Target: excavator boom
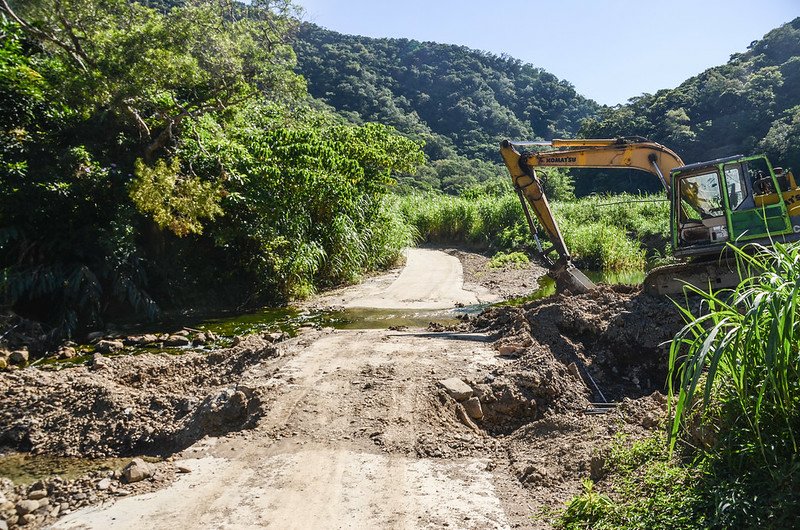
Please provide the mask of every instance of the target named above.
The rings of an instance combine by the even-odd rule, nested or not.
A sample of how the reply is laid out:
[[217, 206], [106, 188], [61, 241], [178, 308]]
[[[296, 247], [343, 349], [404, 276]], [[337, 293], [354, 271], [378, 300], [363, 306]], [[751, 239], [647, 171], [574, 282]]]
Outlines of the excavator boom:
[[[549, 142], [511, 142], [507, 140], [502, 142], [500, 152], [511, 175], [514, 186], [539, 249], [543, 251], [538, 236], [536, 227], [530, 215], [531, 209], [552, 245], [559, 258], [551, 267], [550, 274], [556, 280], [559, 290], [568, 290], [579, 293], [592, 289], [594, 285], [573, 263], [538, 176], [536, 170], [543, 167], [618, 168], [629, 168], [642, 170], [657, 175], [668, 193], [670, 189], [670, 171], [676, 167], [683, 166], [683, 162], [677, 154], [662, 145], [642, 139], [622, 139], [579, 139], [575, 140], [555, 139]], [[552, 149], [531, 153], [519, 153], [518, 148], [527, 146], [548, 147]]]

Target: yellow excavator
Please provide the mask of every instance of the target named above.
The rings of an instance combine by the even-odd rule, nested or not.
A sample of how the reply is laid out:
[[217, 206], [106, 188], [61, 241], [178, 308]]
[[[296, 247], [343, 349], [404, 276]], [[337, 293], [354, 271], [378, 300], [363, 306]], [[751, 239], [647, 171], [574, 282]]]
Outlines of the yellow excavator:
[[[739, 155], [686, 165], [676, 153], [664, 146], [640, 137], [610, 139], [556, 139], [546, 142], [502, 142], [500, 152], [509, 171], [539, 251], [551, 265], [550, 275], [555, 278], [559, 289], [579, 293], [592, 289], [595, 285], [574, 265], [544, 192], [536, 170], [549, 167], [637, 169], [658, 176], [670, 201], [670, 221], [673, 255], [683, 262], [653, 269], [645, 278], [644, 289], [651, 294], [673, 294], [682, 292], [686, 282], [702, 289], [729, 287], [739, 282], [739, 275], [726, 250], [729, 243], [738, 246], [753, 243], [769, 245], [774, 241], [791, 241], [800, 239], [800, 190], [791, 171], [773, 167], [764, 155], [748, 156]], [[531, 209], [551, 244], [549, 248], [543, 247], [531, 214]]]

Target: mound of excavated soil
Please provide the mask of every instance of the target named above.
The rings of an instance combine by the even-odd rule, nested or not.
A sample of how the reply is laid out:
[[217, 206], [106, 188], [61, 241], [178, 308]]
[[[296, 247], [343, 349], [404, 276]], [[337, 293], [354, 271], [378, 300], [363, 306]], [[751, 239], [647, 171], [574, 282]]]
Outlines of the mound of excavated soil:
[[53, 371], [32, 368], [0, 374], [0, 446], [25, 451], [55, 455], [98, 457], [137, 454], [162, 454], [184, 448], [205, 435], [217, 435], [251, 425], [260, 413], [261, 401], [257, 391], [237, 383], [246, 368], [276, 355], [276, 348], [257, 336], [250, 336], [236, 347], [206, 353], [190, 353], [180, 356], [161, 354], [145, 354], [134, 356], [104, 357], [97, 355], [89, 365]]
[[[591, 402], [617, 402], [624, 398], [637, 398], [665, 389], [669, 342], [682, 325], [681, 316], [672, 302], [665, 298], [646, 295], [636, 288], [601, 286], [589, 293], [578, 295], [558, 295], [516, 307], [493, 308], [479, 315], [474, 322], [475, 329], [495, 332], [502, 337], [496, 344], [499, 352], [517, 359], [491, 374], [485, 383], [491, 392], [487, 409], [496, 413], [495, 418], [489, 420], [496, 428], [515, 427], [527, 420], [538, 418], [548, 412], [561, 413], [584, 410]], [[496, 405], [491, 405], [491, 396], [495, 397]]]
[[[541, 506], [557, 506], [579, 492], [582, 479], [588, 476], [598, 479], [603, 473], [604, 456], [612, 438], [620, 432], [638, 437], [659, 426], [665, 415], [666, 400], [663, 394], [666, 380], [669, 342], [683, 324], [679, 311], [669, 299], [649, 296], [634, 288], [601, 286], [589, 293], [580, 295], [557, 295], [516, 307], [495, 307], [484, 312], [473, 321], [475, 331], [492, 332], [498, 337], [495, 348], [511, 362], [499, 364], [480, 381], [466, 380], [480, 402], [483, 418], [473, 420], [480, 428], [501, 437], [508, 452], [510, 471], [535, 494], [534, 499]], [[600, 402], [620, 404], [607, 409], [607, 414], [586, 414]]]

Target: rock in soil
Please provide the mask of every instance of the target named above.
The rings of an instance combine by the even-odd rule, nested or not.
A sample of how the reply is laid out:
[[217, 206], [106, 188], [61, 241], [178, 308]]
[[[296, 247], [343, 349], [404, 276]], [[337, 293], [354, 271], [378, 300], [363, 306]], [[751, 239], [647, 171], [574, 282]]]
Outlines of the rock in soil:
[[95, 345], [96, 350], [102, 353], [111, 353], [123, 349], [124, 345], [122, 341], [106, 340], [101, 340]]
[[135, 483], [150, 477], [153, 475], [154, 471], [153, 467], [142, 459], [140, 458], [135, 458], [123, 469], [122, 476], [122, 481], [129, 484], [131, 483]]
[[466, 400], [472, 395], [473, 391], [471, 387], [458, 378], [451, 378], [439, 381], [439, 385], [452, 397], [457, 401], [462, 401]]

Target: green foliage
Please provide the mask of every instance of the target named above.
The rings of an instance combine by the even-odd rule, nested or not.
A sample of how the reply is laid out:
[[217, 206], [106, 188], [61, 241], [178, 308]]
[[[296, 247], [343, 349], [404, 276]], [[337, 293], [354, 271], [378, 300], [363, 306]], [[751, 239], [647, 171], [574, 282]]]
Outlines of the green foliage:
[[591, 196], [575, 201], [560, 201], [553, 204], [554, 213], [561, 227], [561, 231], [570, 252], [587, 267], [605, 272], [644, 271], [648, 249], [652, 253], [664, 253], [669, 239], [669, 204], [665, 201], [660, 201], [657, 197], [620, 194], [621, 195]]
[[393, 172], [411, 170], [423, 160], [419, 145], [395, 134], [390, 128], [374, 124], [359, 127], [347, 125], [322, 126], [316, 123], [306, 126], [295, 124], [292, 128], [244, 129], [236, 139], [244, 149], [235, 170], [241, 177], [228, 184], [229, 194], [222, 203], [227, 216], [211, 229], [218, 247], [239, 249], [237, 255], [229, 257], [244, 267], [252, 283], [248, 289], [263, 299], [308, 295], [319, 284], [325, 285], [356, 281], [365, 270], [393, 262], [403, 247], [411, 242], [412, 232], [388, 217], [383, 197]]
[[[648, 252], [655, 257], [663, 254], [668, 240], [669, 207], [667, 203], [651, 196], [621, 195], [601, 197], [594, 196], [572, 201], [553, 201], [552, 207], [568, 247], [580, 265], [606, 272], [635, 272], [644, 270]], [[434, 193], [413, 195], [399, 198], [401, 210], [408, 222], [416, 228], [422, 239], [428, 242], [468, 244], [478, 249], [489, 249], [505, 251], [536, 250], [516, 195], [506, 190], [501, 195], [485, 194], [466, 194], [459, 198]]]
[[472, 199], [430, 193], [397, 197], [401, 213], [409, 224], [415, 227], [421, 238], [426, 242], [467, 244], [479, 249], [493, 248], [506, 250], [523, 247], [527, 242], [527, 229], [521, 224], [522, 212], [516, 195], [505, 195], [498, 197], [488, 196]]
[[469, 159], [459, 156], [452, 156], [446, 159], [433, 160], [421, 167], [413, 174], [404, 175], [398, 178], [398, 192], [403, 193], [418, 191], [441, 191], [450, 195], [461, 195], [473, 188], [483, 186], [490, 182], [495, 182], [500, 180], [509, 181], [505, 166], [476, 159]]
[[627, 529], [656, 530], [687, 529], [704, 529], [709, 527], [709, 512], [713, 506], [713, 499], [702, 480], [702, 473], [671, 458], [667, 449], [665, 437], [661, 434], [655, 434], [645, 439], [628, 442], [625, 437], [618, 437], [613, 444], [605, 466], [607, 477], [603, 482], [603, 487], [608, 493], [600, 493], [588, 478], [584, 483], [584, 492], [571, 500], [559, 518], [557, 527], [567, 529], [591, 528], [596, 530]]
[[738, 258], [744, 279], [733, 291], [707, 292], [688, 286], [689, 291], [702, 297], [708, 311], [696, 316], [684, 309], [688, 323], [674, 339], [670, 353], [670, 377], [678, 391], [673, 403], [672, 445], [676, 443], [677, 437], [693, 409], [698, 407], [705, 412], [699, 421], [716, 432], [725, 433], [720, 444], [743, 465], [762, 468], [782, 480], [793, 475], [797, 466], [798, 436], [800, 425], [800, 359], [798, 355], [800, 310], [800, 246], [776, 243], [770, 248], [756, 246], [752, 249], [731, 249]]
[[489, 262], [489, 268], [503, 268], [507, 266], [514, 268], [521, 267], [529, 263], [530, 261], [527, 255], [521, 252], [516, 252], [506, 253], [501, 251], [494, 255]]
[[2, 302], [29, 316], [47, 321], [61, 337], [102, 325], [106, 318], [137, 312], [143, 316], [155, 317], [157, 304], [171, 306], [275, 303], [311, 293], [318, 286], [356, 280], [365, 270], [391, 264], [417, 234], [397, 215], [397, 206], [383, 197], [397, 175], [414, 173], [424, 159], [419, 145], [380, 124], [345, 125], [343, 119], [307, 102], [302, 79], [292, 71], [295, 57], [285, 38], [293, 26], [289, 2], [253, 2], [229, 5], [207, 0], [151, 7], [126, 1], [36, 0], [3, 9], [20, 24], [2, 23], [0, 59], [1, 114], [0, 161], [4, 174], [0, 181], [0, 287]]
[[583, 488], [583, 493], [571, 500], [561, 518], [562, 527], [566, 529], [572, 529], [597, 528], [597, 525], [614, 510], [615, 506], [609, 497], [603, 494], [597, 493], [594, 489], [594, 483], [589, 479], [585, 479], [582, 484]]
[[545, 171], [537, 171], [537, 174], [541, 179], [543, 190], [546, 195], [550, 200], [557, 201], [569, 201], [575, 199], [575, 184], [568, 170], [563, 168], [549, 168]]
[[255, 1], [246, 13], [229, 12], [221, 3], [205, 0], [189, 3], [163, 13], [126, 0], [108, 0], [100, 4], [93, 0], [33, 0], [20, 3], [15, 14], [24, 22], [29, 35], [53, 57], [43, 65], [42, 73], [56, 89], [49, 97], [60, 97], [74, 117], [101, 119], [114, 129], [111, 134], [123, 133], [129, 145], [149, 162], [174, 142], [185, 119], [198, 116], [268, 94], [272, 97], [291, 97], [302, 89], [302, 80], [293, 73], [294, 55], [285, 38], [292, 25], [288, 18], [276, 16], [285, 2], [270, 2], [268, 9]]
[[175, 158], [168, 165], [162, 160], [158, 160], [152, 169], [139, 158], [135, 164], [135, 178], [130, 185], [131, 200], [140, 212], [150, 214], [159, 227], [168, 229], [180, 238], [190, 233], [201, 234], [203, 229], [201, 219], [212, 220], [223, 213], [219, 203], [219, 196], [211, 183], [200, 180], [196, 177], [181, 175], [180, 159]]

